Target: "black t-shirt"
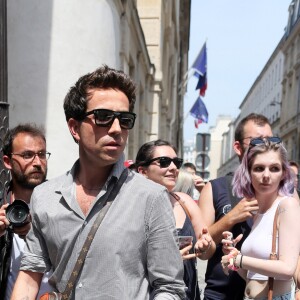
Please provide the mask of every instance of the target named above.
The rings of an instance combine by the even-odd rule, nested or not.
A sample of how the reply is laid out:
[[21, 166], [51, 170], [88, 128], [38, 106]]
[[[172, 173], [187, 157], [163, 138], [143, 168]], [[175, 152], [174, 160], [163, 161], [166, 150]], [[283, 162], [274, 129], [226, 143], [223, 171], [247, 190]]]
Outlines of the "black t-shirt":
[[[219, 244], [213, 256], [208, 261], [205, 277], [206, 287], [204, 293], [204, 300], [242, 300], [243, 298], [245, 286], [245, 281], [239, 276], [237, 272], [231, 271], [228, 276], [224, 273], [220, 262], [223, 255], [222, 248], [222, 244]], [[232, 174], [229, 174], [224, 177], [221, 177], [211, 181], [213, 196], [213, 202], [215, 210], [215, 220], [217, 221], [230, 211], [233, 206], [241, 199], [233, 197], [230, 183], [232, 179]], [[243, 233], [243, 238], [236, 246], [239, 250], [243, 242], [250, 232], [252, 224], [252, 220], [246, 220], [248, 221], [236, 224], [231, 230], [235, 238], [238, 234]]]

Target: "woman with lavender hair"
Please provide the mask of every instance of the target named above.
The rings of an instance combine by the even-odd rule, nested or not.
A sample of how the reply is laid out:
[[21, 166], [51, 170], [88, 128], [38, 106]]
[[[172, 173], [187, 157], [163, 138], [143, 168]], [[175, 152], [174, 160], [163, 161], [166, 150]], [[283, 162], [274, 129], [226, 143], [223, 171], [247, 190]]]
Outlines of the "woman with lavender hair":
[[[288, 163], [286, 150], [282, 144], [281, 139], [277, 137], [252, 139], [240, 166], [236, 171], [233, 180], [233, 191], [235, 195], [249, 199], [257, 199], [259, 208], [253, 219], [253, 226], [251, 232], [244, 242], [240, 253], [234, 246], [240, 237], [230, 241], [231, 232], [224, 232], [223, 249], [225, 254], [222, 258], [222, 265], [225, 272], [236, 271], [246, 280], [244, 299], [267, 299], [268, 291], [268, 277], [274, 277], [273, 294], [273, 299], [279, 300], [292, 299], [292, 279], [296, 268], [300, 246], [300, 231], [299, 226], [300, 212], [299, 203], [290, 193], [293, 182], [292, 174]], [[273, 223], [277, 208], [278, 210], [276, 246], [277, 260], [269, 260], [272, 247]]]

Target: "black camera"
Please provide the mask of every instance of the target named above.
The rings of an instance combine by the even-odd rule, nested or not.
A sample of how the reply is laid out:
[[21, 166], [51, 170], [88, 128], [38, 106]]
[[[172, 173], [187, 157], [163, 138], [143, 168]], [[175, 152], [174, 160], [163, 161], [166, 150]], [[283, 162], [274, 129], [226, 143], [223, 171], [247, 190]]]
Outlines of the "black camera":
[[26, 202], [25, 201], [16, 199], [16, 200], [12, 201], [14, 202], [8, 206], [6, 210], [6, 217], [9, 221], [11, 226], [14, 227], [21, 227], [28, 223], [30, 219], [29, 216], [29, 208]]

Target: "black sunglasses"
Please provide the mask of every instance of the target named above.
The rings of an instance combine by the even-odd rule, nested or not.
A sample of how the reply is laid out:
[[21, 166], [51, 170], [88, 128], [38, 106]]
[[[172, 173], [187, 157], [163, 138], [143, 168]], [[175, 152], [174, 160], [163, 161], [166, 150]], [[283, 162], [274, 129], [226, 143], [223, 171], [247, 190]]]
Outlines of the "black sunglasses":
[[281, 138], [277, 137], [265, 137], [263, 138], [254, 138], [250, 140], [250, 144], [251, 146], [264, 145], [265, 145], [267, 141], [268, 142], [273, 144], [277, 144], [282, 143], [282, 142]]
[[136, 114], [131, 112], [116, 112], [111, 110], [103, 109], [96, 109], [86, 113], [84, 117], [88, 117], [87, 116], [92, 114], [94, 115], [95, 123], [97, 126], [104, 127], [110, 127], [113, 123], [116, 117], [119, 121], [121, 129], [132, 129], [134, 125], [136, 117]]
[[172, 159], [172, 158], [164, 156], [160, 157], [157, 157], [145, 162], [143, 165], [149, 165], [153, 162], [156, 161], [160, 162], [159, 163], [160, 168], [166, 168], [170, 166], [171, 162], [173, 162], [178, 170], [182, 165], [183, 163], [183, 159], [176, 157]]

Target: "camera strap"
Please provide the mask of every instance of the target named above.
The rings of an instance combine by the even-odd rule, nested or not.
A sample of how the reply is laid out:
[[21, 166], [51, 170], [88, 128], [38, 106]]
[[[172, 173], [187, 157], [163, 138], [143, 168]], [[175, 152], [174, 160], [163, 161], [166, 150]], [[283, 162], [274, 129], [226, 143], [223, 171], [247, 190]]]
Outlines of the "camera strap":
[[67, 284], [65, 289], [62, 295], [62, 299], [66, 300], [70, 298], [78, 276], [82, 268], [87, 254], [94, 237], [109, 208], [114, 200], [126, 179], [129, 171], [126, 167], [120, 176], [119, 180], [116, 183], [111, 185], [110, 189], [107, 193], [107, 195], [104, 200], [103, 207], [98, 214], [97, 218], [96, 218], [84, 243], [76, 262]]

